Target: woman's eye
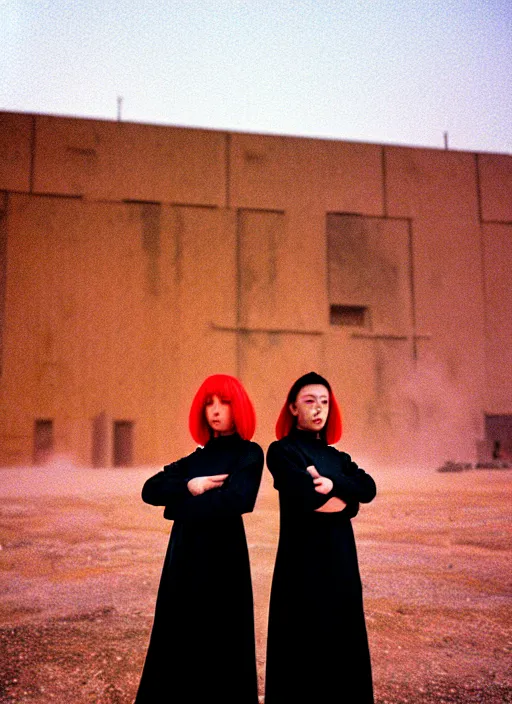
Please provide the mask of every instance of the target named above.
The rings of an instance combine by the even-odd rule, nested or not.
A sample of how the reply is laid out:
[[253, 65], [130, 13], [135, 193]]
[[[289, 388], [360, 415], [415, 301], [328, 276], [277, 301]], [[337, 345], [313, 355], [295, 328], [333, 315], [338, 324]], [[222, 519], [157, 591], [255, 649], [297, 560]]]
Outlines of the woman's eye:
[[228, 399], [222, 399], [221, 401], [222, 405], [231, 405], [231, 401]]

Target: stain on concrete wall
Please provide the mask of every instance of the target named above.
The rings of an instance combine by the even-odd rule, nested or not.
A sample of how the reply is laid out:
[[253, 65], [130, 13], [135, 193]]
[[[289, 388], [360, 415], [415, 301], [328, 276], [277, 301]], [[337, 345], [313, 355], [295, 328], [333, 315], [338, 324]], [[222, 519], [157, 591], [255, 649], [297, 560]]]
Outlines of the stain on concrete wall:
[[141, 212], [142, 232], [142, 246], [147, 258], [147, 272], [146, 279], [148, 292], [154, 296], [158, 296], [160, 288], [160, 220], [161, 208], [160, 204], [141, 204], [140, 208]]

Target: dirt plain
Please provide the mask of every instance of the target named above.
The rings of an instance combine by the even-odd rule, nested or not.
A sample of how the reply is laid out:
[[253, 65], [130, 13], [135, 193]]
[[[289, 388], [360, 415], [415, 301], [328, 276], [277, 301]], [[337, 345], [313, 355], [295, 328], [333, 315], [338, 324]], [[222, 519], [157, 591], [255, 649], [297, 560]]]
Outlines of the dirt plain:
[[[141, 503], [140, 486], [158, 467], [102, 470], [76, 467], [63, 458], [43, 468], [0, 468], [0, 702], [131, 704], [135, 695], [151, 627], [155, 597], [170, 527], [159, 509]], [[451, 474], [412, 468], [371, 470], [379, 489], [378, 498], [354, 519], [363, 582], [377, 704], [512, 703], [512, 577], [511, 470], [474, 470]], [[261, 692], [263, 687], [267, 606], [278, 531], [277, 501], [269, 477], [265, 477], [254, 513], [245, 517], [253, 571], [258, 662]], [[220, 694], [212, 691], [212, 701], [221, 701]]]

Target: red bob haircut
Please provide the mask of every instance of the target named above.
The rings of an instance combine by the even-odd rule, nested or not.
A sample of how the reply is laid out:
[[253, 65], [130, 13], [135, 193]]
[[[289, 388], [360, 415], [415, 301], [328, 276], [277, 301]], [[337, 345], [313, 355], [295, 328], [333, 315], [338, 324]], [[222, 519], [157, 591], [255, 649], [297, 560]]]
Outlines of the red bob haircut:
[[211, 437], [211, 430], [206, 420], [205, 407], [208, 400], [214, 395], [231, 402], [234, 424], [239, 435], [246, 440], [250, 440], [254, 433], [256, 425], [256, 419], [254, 407], [246, 391], [240, 381], [232, 376], [224, 374], [216, 374], [206, 378], [198, 390], [193, 400], [189, 415], [189, 430], [194, 440], [200, 445], [205, 445]]
[[320, 384], [326, 387], [329, 393], [329, 412], [326, 424], [320, 433], [322, 437], [326, 440], [327, 444], [334, 444], [340, 440], [342, 433], [342, 421], [341, 412], [337, 401], [327, 380], [315, 372], [311, 372], [299, 378], [292, 386], [288, 394], [287, 399], [281, 411], [277, 421], [275, 430], [277, 439], [280, 439], [288, 435], [296, 423], [296, 418], [291, 412], [289, 406], [295, 402], [300, 391], [303, 387], [313, 384]]

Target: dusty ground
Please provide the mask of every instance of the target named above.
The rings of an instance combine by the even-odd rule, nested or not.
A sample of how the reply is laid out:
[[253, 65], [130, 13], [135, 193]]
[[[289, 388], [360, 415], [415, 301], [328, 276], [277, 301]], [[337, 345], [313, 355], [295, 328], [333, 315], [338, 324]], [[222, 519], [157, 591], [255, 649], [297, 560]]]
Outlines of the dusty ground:
[[[62, 463], [42, 469], [0, 469], [0, 702], [132, 704], [149, 635], [157, 586], [170, 526], [159, 510], [145, 505], [138, 499], [141, 485], [154, 469], [106, 470], [80, 469]], [[512, 471], [472, 471], [450, 474], [410, 470], [374, 470], [380, 493], [374, 503], [364, 508], [354, 522], [357, 535], [374, 672], [376, 699], [378, 703], [512, 702], [511, 562], [512, 534], [510, 518]], [[259, 671], [262, 679], [268, 596], [277, 535], [277, 515], [274, 491], [266, 479], [255, 512], [246, 519], [253, 568]]]

